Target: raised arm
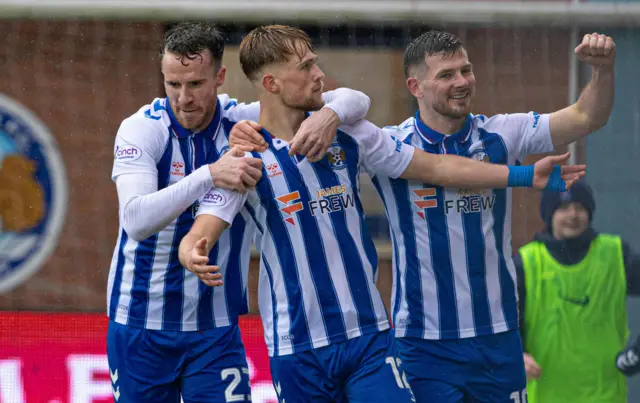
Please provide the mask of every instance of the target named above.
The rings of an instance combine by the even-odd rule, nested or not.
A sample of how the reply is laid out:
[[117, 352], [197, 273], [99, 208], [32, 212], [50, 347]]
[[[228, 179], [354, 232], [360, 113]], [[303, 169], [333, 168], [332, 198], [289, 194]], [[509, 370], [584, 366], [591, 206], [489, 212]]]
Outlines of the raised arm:
[[594, 33], [585, 35], [581, 44], [576, 47], [575, 53], [579, 60], [591, 65], [591, 79], [581, 94], [577, 102], [550, 115], [550, 130], [554, 148], [568, 144], [601, 128], [607, 123], [613, 107], [614, 99], [614, 67], [616, 51], [615, 44], [611, 37]]

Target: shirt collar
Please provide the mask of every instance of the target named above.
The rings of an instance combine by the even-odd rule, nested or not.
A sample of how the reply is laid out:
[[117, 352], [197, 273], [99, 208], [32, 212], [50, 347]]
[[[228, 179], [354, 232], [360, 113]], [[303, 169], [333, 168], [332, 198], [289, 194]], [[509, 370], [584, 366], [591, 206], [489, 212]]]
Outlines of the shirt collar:
[[[289, 142], [278, 138], [265, 129], [263, 128], [260, 132], [263, 136], [265, 140], [271, 146], [278, 151], [286, 147], [289, 147]], [[305, 118], [307, 118], [311, 115], [307, 111], [305, 114]]]
[[[279, 151], [285, 148], [289, 148], [290, 143], [284, 140], [278, 138], [274, 136], [264, 128], [260, 130], [260, 132], [265, 140], [272, 149]], [[297, 153], [295, 156], [292, 156], [296, 163], [300, 163], [304, 161], [306, 157]]]
[[269, 145], [271, 147], [278, 151], [289, 146], [289, 143], [286, 141], [278, 138], [272, 135], [270, 132], [263, 128], [260, 132], [265, 140]]
[[194, 132], [188, 129], [182, 127], [176, 118], [173, 112], [168, 98], [166, 98], [167, 109], [170, 119], [172, 131], [177, 138], [184, 138], [188, 137], [192, 134], [203, 134], [207, 138], [213, 138], [217, 132], [218, 128], [220, 124], [222, 115], [220, 102], [216, 99], [216, 108], [213, 119], [205, 129], [199, 132]]
[[418, 132], [429, 144], [438, 144], [448, 137], [452, 138], [459, 143], [464, 143], [470, 138], [471, 130], [471, 115], [467, 116], [464, 126], [456, 133], [449, 135], [445, 135], [430, 128], [421, 120], [419, 111], [417, 111], [415, 117], [415, 125]]

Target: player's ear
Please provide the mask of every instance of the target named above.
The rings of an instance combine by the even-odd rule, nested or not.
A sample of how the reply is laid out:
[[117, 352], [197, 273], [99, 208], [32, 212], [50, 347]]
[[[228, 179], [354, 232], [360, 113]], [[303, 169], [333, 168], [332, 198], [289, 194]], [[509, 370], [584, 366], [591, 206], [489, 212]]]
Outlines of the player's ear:
[[221, 66], [218, 71], [216, 75], [216, 85], [219, 87], [223, 85], [226, 77], [226, 67], [222, 66]]
[[262, 78], [261, 83], [263, 87], [267, 92], [272, 93], [279, 93], [279, 86], [275, 78], [272, 74], [265, 74]]
[[414, 97], [418, 98], [422, 98], [423, 94], [421, 89], [419, 80], [415, 77], [408, 77], [406, 81], [406, 85], [409, 90]]

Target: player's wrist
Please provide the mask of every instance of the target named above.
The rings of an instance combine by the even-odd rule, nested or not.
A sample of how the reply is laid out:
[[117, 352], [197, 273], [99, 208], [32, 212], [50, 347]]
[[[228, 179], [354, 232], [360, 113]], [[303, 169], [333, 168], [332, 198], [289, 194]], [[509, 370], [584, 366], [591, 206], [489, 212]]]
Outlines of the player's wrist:
[[206, 177], [206, 181], [208, 186], [207, 190], [211, 187], [219, 187], [217, 184], [219, 183], [221, 179], [220, 174], [215, 163], [214, 163], [207, 165], [208, 174]]
[[602, 80], [609, 80], [613, 77], [615, 69], [615, 64], [608, 65], [592, 65], [591, 78], [592, 82], [596, 83]]
[[323, 118], [326, 119], [326, 123], [329, 124], [335, 125], [336, 127], [343, 123], [343, 117], [339, 113], [333, 106], [329, 104], [325, 104], [317, 114], [321, 113]]
[[509, 172], [508, 176], [508, 180], [507, 187], [532, 187], [533, 183], [534, 175], [534, 165], [528, 165], [526, 166], [508, 166]]

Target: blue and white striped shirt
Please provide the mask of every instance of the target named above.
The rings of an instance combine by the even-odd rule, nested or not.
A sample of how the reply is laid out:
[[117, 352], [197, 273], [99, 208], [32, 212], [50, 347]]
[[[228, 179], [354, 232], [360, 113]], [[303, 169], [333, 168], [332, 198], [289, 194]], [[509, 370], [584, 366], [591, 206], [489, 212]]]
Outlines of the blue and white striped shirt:
[[[131, 237], [121, 225], [109, 272], [107, 302], [109, 318], [119, 323], [149, 329], [190, 331], [230, 325], [237, 322], [237, 316], [248, 312], [247, 293], [247, 274], [255, 226], [249, 216], [238, 215], [234, 220], [232, 229], [223, 235], [210, 253], [210, 260], [220, 266], [225, 286], [214, 288], [204, 285], [196, 276], [182, 268], [178, 258], [178, 248], [181, 240], [188, 232], [195, 218], [198, 202], [194, 199], [194, 204], [166, 227], [148, 238], [138, 242]], [[182, 128], [172, 114], [167, 99], [156, 99], [123, 122], [116, 137], [112, 178], [129, 173], [145, 173], [158, 176], [158, 191], [176, 183], [199, 168], [217, 160], [228, 148], [227, 136], [235, 121], [242, 119], [258, 120], [260, 104], [240, 105], [225, 95], [220, 94], [214, 119], [206, 129], [196, 134]]]
[[[394, 286], [392, 297], [392, 315], [397, 337], [412, 337], [428, 339], [454, 339], [493, 334], [517, 328], [518, 322], [515, 270], [511, 257], [511, 189], [447, 189], [429, 184], [377, 175], [373, 181], [383, 200], [390, 225], [393, 248]], [[515, 165], [527, 155], [554, 151], [549, 130], [549, 115], [513, 114], [492, 116], [470, 115], [464, 127], [456, 134], [445, 136], [432, 130], [420, 121], [418, 114], [399, 125], [384, 129], [403, 142], [433, 154], [454, 154], [492, 163]]]
[[371, 237], [366, 227], [359, 192], [359, 176], [362, 169], [392, 177], [401, 176], [413, 157], [413, 147], [394, 140], [368, 121], [362, 121], [352, 126], [342, 126], [326, 157], [315, 164], [302, 157], [289, 157], [288, 143], [262, 132], [270, 147], [266, 152], [253, 154], [264, 162], [263, 176], [255, 190], [245, 195], [213, 188], [202, 200], [198, 214], [210, 214], [232, 223], [238, 211], [248, 211], [256, 222], [262, 240], [258, 246], [261, 253], [259, 288], [259, 303], [269, 355], [280, 356], [318, 348], [389, 328], [389, 323], [383, 302], [376, 287], [377, 269], [377, 254]]

